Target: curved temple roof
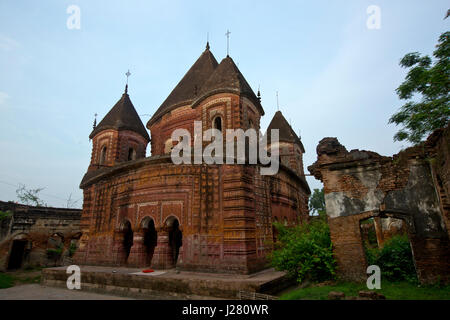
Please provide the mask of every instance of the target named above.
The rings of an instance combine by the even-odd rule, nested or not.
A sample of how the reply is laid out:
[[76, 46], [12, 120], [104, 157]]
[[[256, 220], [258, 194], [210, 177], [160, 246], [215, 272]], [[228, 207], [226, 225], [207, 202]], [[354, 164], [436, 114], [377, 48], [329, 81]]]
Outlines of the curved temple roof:
[[281, 111], [277, 111], [271, 121], [267, 129], [266, 133], [268, 138], [268, 142], [270, 143], [271, 129], [279, 129], [279, 141], [282, 141], [296, 143], [300, 146], [303, 152], [305, 152], [304, 147], [300, 139], [289, 124], [282, 114]]
[[218, 63], [214, 56], [209, 49], [209, 45], [208, 43], [206, 49], [188, 71], [151, 118], [147, 123], [147, 127], [160, 118], [161, 116], [182, 104], [188, 104], [193, 102], [197, 97], [200, 91], [200, 89], [205, 82], [213, 72], [218, 65]]
[[107, 129], [126, 130], [130, 130], [140, 134], [148, 141], [150, 141], [149, 135], [141, 120], [134, 107], [130, 99], [128, 94], [125, 92], [119, 100], [95, 128], [90, 135], [89, 138], [93, 138], [97, 134], [102, 131]]
[[208, 43], [205, 50], [181, 80], [147, 123], [147, 128], [168, 112], [182, 105], [196, 103], [208, 96], [216, 93], [227, 92], [235, 92], [246, 96], [255, 102], [262, 115], [264, 115], [264, 111], [258, 99], [248, 83], [237, 67], [229, 55], [218, 64], [216, 59], [209, 49]]

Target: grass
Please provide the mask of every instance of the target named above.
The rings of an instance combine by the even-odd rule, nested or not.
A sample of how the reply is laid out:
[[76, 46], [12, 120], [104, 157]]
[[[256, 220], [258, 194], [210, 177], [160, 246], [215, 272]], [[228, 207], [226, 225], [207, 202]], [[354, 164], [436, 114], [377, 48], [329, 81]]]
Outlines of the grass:
[[21, 284], [27, 284], [40, 283], [41, 277], [40, 273], [42, 268], [26, 268], [28, 269], [19, 270], [11, 272], [0, 272], [0, 289], [9, 288]]
[[9, 274], [2, 272], [0, 272], [0, 289], [8, 288], [14, 286], [14, 281], [13, 277]]
[[[398, 282], [398, 283], [383, 281], [380, 290], [372, 290], [383, 294], [388, 300], [450, 300], [450, 285], [444, 286], [440, 286], [436, 285], [432, 286], [418, 286], [417, 284], [406, 282]], [[358, 296], [358, 292], [361, 290], [369, 291], [368, 290], [365, 284], [345, 282], [340, 282], [335, 284], [321, 286], [317, 285], [304, 288], [298, 288], [284, 294], [279, 298], [282, 300], [327, 300], [329, 291], [340, 291], [345, 293], [346, 297], [351, 296]]]

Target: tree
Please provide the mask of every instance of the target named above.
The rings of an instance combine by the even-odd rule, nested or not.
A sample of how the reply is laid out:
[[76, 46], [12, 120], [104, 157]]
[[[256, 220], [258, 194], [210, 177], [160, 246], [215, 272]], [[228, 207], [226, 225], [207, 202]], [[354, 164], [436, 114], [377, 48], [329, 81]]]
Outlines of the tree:
[[44, 188], [28, 189], [27, 189], [25, 185], [21, 184], [20, 184], [18, 189], [16, 191], [17, 196], [22, 203], [29, 205], [42, 206], [46, 206], [46, 205], [43, 200], [40, 199], [38, 195]]
[[73, 200], [72, 198], [72, 194], [71, 192], [67, 200], [66, 207], [69, 208], [75, 208], [76, 204], [78, 203], [80, 199], [78, 200]]
[[[450, 36], [450, 32], [446, 32], [440, 35], [436, 50], [432, 53], [435, 58], [434, 64], [430, 57], [426, 55], [422, 57], [419, 52], [408, 53], [400, 60], [400, 65], [405, 68], [410, 68], [404, 82], [395, 90], [401, 100], [408, 101], [389, 119], [389, 123], [393, 123], [404, 126], [394, 135], [394, 141], [401, 141], [406, 140], [411, 142], [417, 144], [425, 137], [438, 128], [446, 126], [450, 118]], [[417, 95], [421, 96], [420, 102], [414, 99]]]
[[285, 270], [300, 283], [307, 280], [320, 282], [335, 279], [336, 262], [333, 254], [331, 238], [328, 224], [324, 218], [320, 218], [307, 223], [288, 228], [279, 223], [274, 223], [278, 233], [278, 240], [274, 245], [274, 249], [270, 256], [272, 266], [279, 270]]
[[309, 201], [309, 206], [310, 212], [314, 215], [319, 214], [317, 215], [321, 216], [326, 214], [325, 203], [324, 194], [324, 190], [323, 188], [321, 189], [314, 189]]

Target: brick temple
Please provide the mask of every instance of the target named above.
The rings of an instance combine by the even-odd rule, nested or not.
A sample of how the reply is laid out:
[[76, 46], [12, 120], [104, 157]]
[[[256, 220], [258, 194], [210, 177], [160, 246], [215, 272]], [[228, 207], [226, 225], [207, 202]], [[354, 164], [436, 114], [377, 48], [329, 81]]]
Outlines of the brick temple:
[[[310, 190], [305, 179], [302, 158], [305, 151], [302, 143], [280, 111], [276, 112], [268, 129], [279, 129], [280, 166], [277, 175], [260, 175], [261, 164], [173, 164], [170, 154], [175, 144], [170, 138], [174, 129], [187, 129], [194, 138], [194, 121], [201, 121], [203, 130], [215, 128], [223, 132], [227, 129], [260, 129], [260, 120], [264, 113], [259, 92], [255, 94], [231, 57], [227, 56], [219, 64], [208, 46], [154, 114], [144, 127], [130, 99], [127, 90], [91, 133], [92, 151], [90, 164], [80, 186], [83, 190], [84, 200], [81, 221], [82, 236], [75, 257], [75, 263], [82, 265], [126, 266], [165, 269], [176, 267], [185, 270], [249, 274], [268, 267], [267, 255], [272, 251], [274, 233], [273, 222], [277, 221], [291, 226], [308, 219], [308, 200]], [[151, 155], [146, 155], [147, 144], [151, 142]]]

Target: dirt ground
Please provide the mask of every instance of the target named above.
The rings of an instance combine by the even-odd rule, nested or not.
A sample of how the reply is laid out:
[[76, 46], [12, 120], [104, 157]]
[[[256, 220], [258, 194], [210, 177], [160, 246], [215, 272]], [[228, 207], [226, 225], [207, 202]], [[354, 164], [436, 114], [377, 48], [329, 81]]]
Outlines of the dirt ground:
[[130, 298], [107, 295], [94, 293], [78, 290], [73, 290], [41, 286], [40, 284], [24, 284], [5, 289], [0, 289], [0, 300], [130, 300]]

